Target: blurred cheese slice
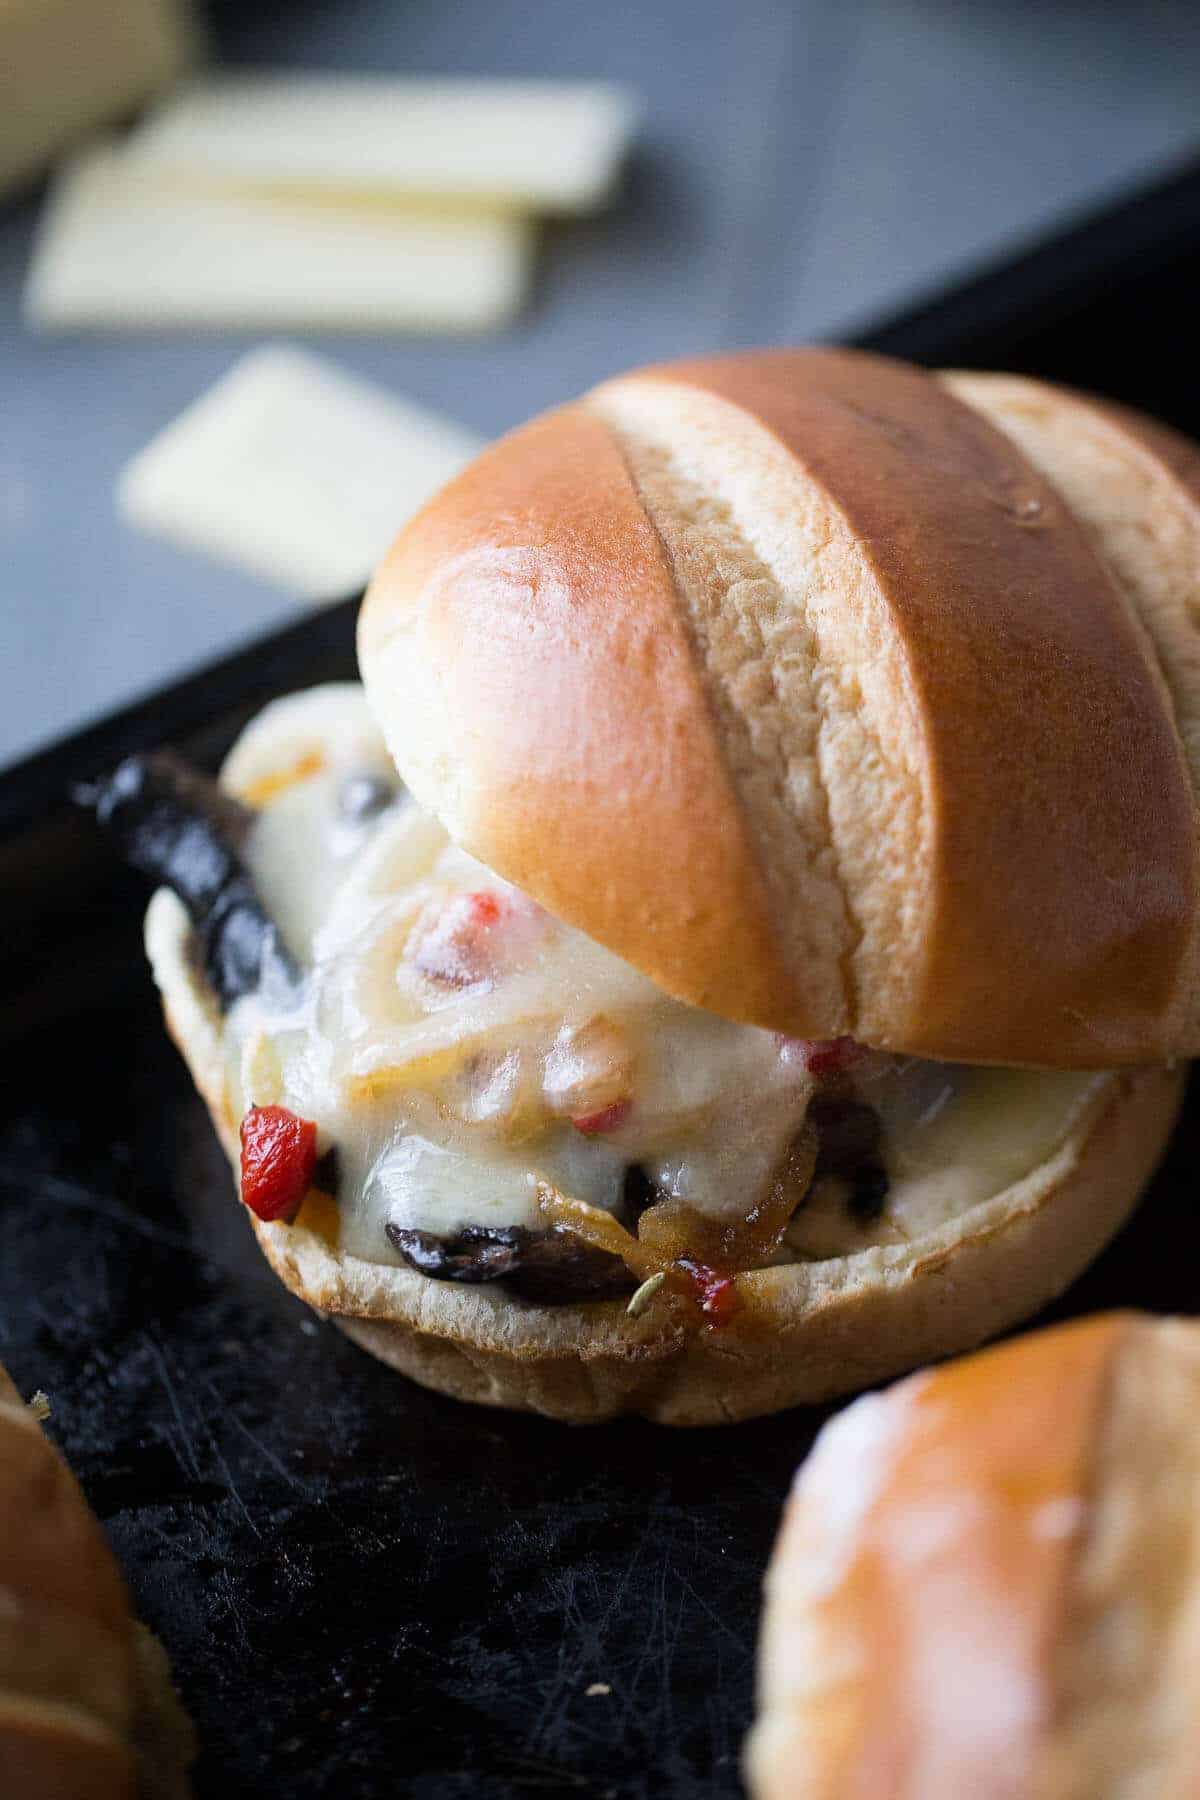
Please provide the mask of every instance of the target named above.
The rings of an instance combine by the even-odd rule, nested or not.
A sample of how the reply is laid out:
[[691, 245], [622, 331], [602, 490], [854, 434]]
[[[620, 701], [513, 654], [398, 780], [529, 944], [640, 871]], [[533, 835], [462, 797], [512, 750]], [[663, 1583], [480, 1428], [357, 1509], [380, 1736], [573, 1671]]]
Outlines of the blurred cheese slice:
[[359, 330], [476, 330], [496, 326], [513, 316], [526, 292], [532, 257], [532, 231], [526, 220], [498, 212], [316, 204], [240, 191], [192, 191], [135, 168], [112, 145], [100, 145], [73, 158], [59, 178], [43, 218], [26, 290], [26, 318], [39, 329], [296, 328]]
[[637, 115], [637, 102], [626, 89], [602, 83], [355, 76], [251, 76], [203, 80], [170, 99], [135, 132], [129, 141], [130, 158], [180, 176], [228, 180], [309, 192], [338, 191], [476, 201], [539, 212], [570, 213], [594, 210], [612, 196]]
[[281, 344], [250, 352], [131, 461], [118, 482], [118, 507], [127, 521], [148, 532], [237, 564], [307, 599], [328, 599], [359, 588], [411, 513], [480, 449], [482, 440], [464, 428], [353, 377], [323, 359]]
[[199, 41], [185, 0], [0, 0], [0, 193], [22, 181], [71, 141], [132, 109], [173, 82], [193, 58]]

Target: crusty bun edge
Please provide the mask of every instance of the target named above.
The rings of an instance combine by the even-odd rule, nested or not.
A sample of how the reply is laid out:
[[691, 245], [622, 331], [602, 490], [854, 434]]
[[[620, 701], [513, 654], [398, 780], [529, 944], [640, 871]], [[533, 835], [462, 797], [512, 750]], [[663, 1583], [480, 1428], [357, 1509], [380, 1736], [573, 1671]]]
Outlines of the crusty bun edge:
[[186, 1771], [195, 1754], [195, 1733], [172, 1684], [167, 1656], [156, 1638], [131, 1616], [128, 1596], [110, 1546], [69, 1467], [0, 1366], [0, 1460], [4, 1473], [0, 1528], [0, 1590], [17, 1610], [22, 1637], [7, 1633], [0, 1665], [0, 1787], [24, 1800], [134, 1800], [185, 1800], [191, 1790]]
[[[263, 1252], [286, 1286], [382, 1360], [425, 1385], [475, 1403], [524, 1409], [581, 1424], [632, 1411], [662, 1423], [693, 1425], [730, 1422], [858, 1390], [925, 1362], [968, 1349], [1039, 1310], [1074, 1280], [1127, 1218], [1166, 1143], [1183, 1092], [1183, 1073], [1154, 1067], [1108, 1075], [1075, 1130], [1048, 1161], [1013, 1186], [913, 1244], [876, 1248], [831, 1261], [762, 1270], [738, 1277], [740, 1311], [722, 1331], [697, 1330], [672, 1310], [652, 1308], [630, 1320], [621, 1302], [539, 1309], [486, 1290], [432, 1281], [416, 1273], [338, 1253], [311, 1229], [250, 1219]], [[146, 941], [168, 1024], [232, 1161], [238, 1159], [237, 1122], [225, 1115], [220, 1023], [190, 957], [187, 916], [175, 897], [160, 891], [147, 914]]]
[[139, 1770], [139, 1800], [187, 1800], [192, 1791], [187, 1771], [197, 1753], [197, 1734], [173, 1681], [169, 1659], [161, 1642], [141, 1622], [135, 1622], [134, 1646], [136, 1710], [134, 1726], [134, 1744]]

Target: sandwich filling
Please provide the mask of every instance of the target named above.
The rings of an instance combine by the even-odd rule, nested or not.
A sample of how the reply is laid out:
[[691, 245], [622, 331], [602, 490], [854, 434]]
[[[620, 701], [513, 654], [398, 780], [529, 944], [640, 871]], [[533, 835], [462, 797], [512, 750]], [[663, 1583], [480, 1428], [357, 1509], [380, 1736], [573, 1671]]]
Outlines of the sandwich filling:
[[[193, 946], [222, 1023], [226, 1122], [242, 1134], [243, 1195], [260, 1215], [318, 1226], [343, 1253], [456, 1281], [493, 1281], [533, 1303], [609, 1298], [685, 1272], [713, 1321], [737, 1270], [842, 1255], [916, 1237], [1018, 1181], [1054, 1153], [1106, 1077], [1087, 1074], [971, 1068], [887, 1055], [845, 1039], [812, 1043], [722, 1019], [676, 1000], [463, 851], [404, 794], [358, 687], [339, 684], [273, 704], [247, 729], [226, 766], [221, 800], [176, 768], [143, 769], [109, 813], [131, 856], [174, 886], [191, 915]], [[199, 876], [180, 848], [191, 831], [191, 854], [206, 843]], [[289, 1204], [287, 1170], [301, 1170]]]

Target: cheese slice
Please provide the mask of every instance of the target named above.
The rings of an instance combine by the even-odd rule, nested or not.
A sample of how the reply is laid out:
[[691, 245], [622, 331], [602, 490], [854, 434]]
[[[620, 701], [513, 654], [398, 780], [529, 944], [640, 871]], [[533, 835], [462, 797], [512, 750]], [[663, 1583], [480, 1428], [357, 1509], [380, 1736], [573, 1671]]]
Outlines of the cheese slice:
[[133, 526], [239, 565], [306, 598], [331, 598], [360, 588], [406, 518], [483, 446], [477, 435], [431, 412], [346, 374], [329, 361], [283, 344], [252, 351], [140, 452], [120, 476], [117, 505]]
[[0, 194], [20, 183], [74, 139], [127, 112], [170, 85], [194, 58], [200, 41], [186, 0], [0, 0]]
[[216, 78], [197, 83], [167, 102], [134, 133], [129, 144], [130, 158], [181, 177], [213, 178], [311, 192], [341, 191], [486, 202], [525, 210], [570, 213], [591, 211], [611, 198], [636, 120], [638, 103], [626, 89], [603, 83], [295, 75]]
[[25, 294], [26, 316], [35, 329], [144, 329], [183, 327], [240, 329], [477, 330], [498, 326], [513, 316], [526, 292], [532, 257], [531, 226], [516, 215], [493, 212], [320, 205], [245, 192], [193, 192], [135, 168], [112, 145], [99, 145], [72, 159], [58, 180], [43, 220]]

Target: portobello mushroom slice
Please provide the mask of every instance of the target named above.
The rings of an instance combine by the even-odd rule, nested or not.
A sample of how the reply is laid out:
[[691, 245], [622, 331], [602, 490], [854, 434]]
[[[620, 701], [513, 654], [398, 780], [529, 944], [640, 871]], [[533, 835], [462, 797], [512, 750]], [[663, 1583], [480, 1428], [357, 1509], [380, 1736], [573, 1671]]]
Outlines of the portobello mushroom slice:
[[877, 1111], [865, 1102], [838, 1092], [815, 1095], [810, 1104], [808, 1116], [817, 1133], [818, 1149], [814, 1176], [837, 1175], [851, 1184], [847, 1207], [854, 1219], [865, 1226], [882, 1216], [890, 1183], [882, 1157], [882, 1125]]
[[559, 1227], [536, 1231], [520, 1226], [502, 1227], [469, 1226], [445, 1238], [423, 1230], [401, 1227], [389, 1222], [386, 1227], [387, 1238], [412, 1267], [430, 1278], [476, 1285], [500, 1280], [509, 1292], [538, 1304], [559, 1304], [619, 1297], [631, 1293], [638, 1284], [618, 1256], [585, 1243], [575, 1233]]
[[222, 1011], [243, 995], [257, 989], [269, 968], [291, 987], [299, 984], [300, 971], [267, 913], [241, 853], [254, 813], [221, 791], [216, 784], [168, 752], [127, 758], [112, 774], [76, 792], [76, 798], [93, 810], [99, 823], [112, 834], [127, 862], [176, 892], [192, 920], [201, 964]]

